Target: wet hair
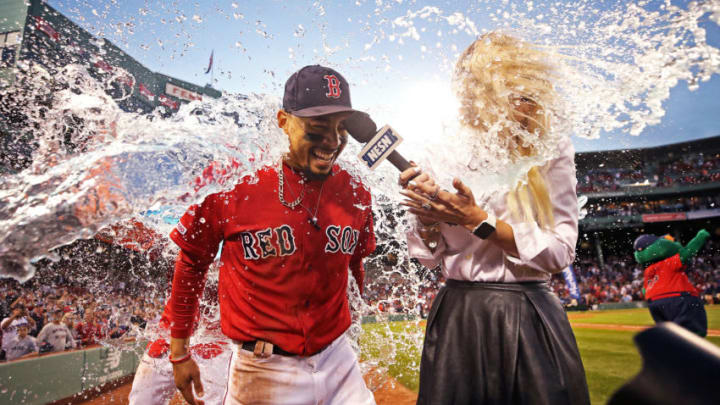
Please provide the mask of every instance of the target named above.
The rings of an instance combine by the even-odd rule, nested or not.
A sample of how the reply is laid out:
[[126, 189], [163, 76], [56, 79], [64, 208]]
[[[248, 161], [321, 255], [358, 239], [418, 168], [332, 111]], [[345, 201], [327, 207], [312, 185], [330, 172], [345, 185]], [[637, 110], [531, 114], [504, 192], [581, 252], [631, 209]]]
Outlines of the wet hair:
[[[552, 83], [553, 69], [547, 54], [531, 44], [504, 33], [492, 32], [483, 35], [471, 44], [460, 56], [455, 69], [454, 88], [461, 105], [460, 110], [461, 123], [465, 126], [486, 132], [492, 128], [503, 140], [511, 155], [516, 157], [533, 155], [533, 145], [527, 145], [522, 133], [531, 131], [541, 139], [550, 131], [551, 117], [555, 107], [556, 94]], [[547, 184], [536, 165], [527, 172], [527, 185], [520, 181], [507, 195], [508, 208], [515, 219], [526, 221], [534, 221], [544, 228], [554, 228], [554, 218]], [[517, 110], [517, 103], [530, 103], [534, 105], [530, 115]]]
[[514, 103], [518, 100], [527, 100], [540, 107], [537, 115], [524, 117], [535, 122], [541, 133], [547, 133], [549, 129], [549, 112], [553, 107], [556, 96], [551, 80], [553, 73], [552, 65], [548, 61], [548, 55], [530, 44], [507, 34], [493, 32], [480, 36], [460, 56], [455, 69], [454, 89], [461, 105], [460, 116], [463, 124], [485, 130], [498, 123], [516, 121], [514, 116], [517, 112]]

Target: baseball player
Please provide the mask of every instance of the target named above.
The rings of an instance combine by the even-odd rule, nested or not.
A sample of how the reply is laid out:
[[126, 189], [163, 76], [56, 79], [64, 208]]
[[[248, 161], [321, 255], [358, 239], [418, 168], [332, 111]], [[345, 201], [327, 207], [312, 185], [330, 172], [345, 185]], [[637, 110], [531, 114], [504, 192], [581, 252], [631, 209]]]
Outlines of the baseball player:
[[644, 286], [645, 294], [651, 314], [656, 323], [668, 321], [674, 322], [703, 337], [707, 335], [707, 316], [702, 301], [699, 297], [699, 292], [690, 282], [684, 270], [692, 257], [696, 255], [711, 235], [703, 228], [685, 247], [676, 242], [669, 234], [661, 237], [650, 234], [639, 235], [634, 242], [634, 256], [637, 262], [647, 266], [644, 273]]
[[230, 191], [209, 195], [201, 204], [190, 207], [169, 237], [182, 249], [176, 262], [171, 298], [171, 358], [176, 384], [189, 404], [200, 404], [204, 388], [197, 365], [187, 350], [192, 319], [202, 287], [203, 276], [222, 242], [218, 288], [222, 332], [233, 340], [233, 352], [224, 404], [375, 404], [373, 396], [364, 383], [355, 354], [344, 335], [351, 322], [347, 293], [348, 267], [362, 290], [364, 271], [361, 262], [375, 247], [369, 190], [334, 163], [348, 141], [343, 121], [353, 113], [347, 81], [333, 69], [316, 65], [304, 67], [290, 77], [286, 83], [282, 109], [277, 114], [278, 125], [289, 138], [289, 150], [282, 160], [257, 172], [256, 181], [243, 181]]

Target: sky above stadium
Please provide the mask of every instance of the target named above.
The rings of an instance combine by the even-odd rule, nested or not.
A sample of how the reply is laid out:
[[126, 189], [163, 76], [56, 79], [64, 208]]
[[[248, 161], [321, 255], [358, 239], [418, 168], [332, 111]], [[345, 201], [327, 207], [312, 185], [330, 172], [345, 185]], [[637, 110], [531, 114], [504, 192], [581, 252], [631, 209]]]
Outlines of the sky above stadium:
[[[634, 37], [625, 34], [608, 40], [598, 29], [582, 31], [585, 25], [598, 27], [604, 23], [623, 27], [624, 1], [589, 1], [572, 3], [559, 1], [438, 1], [386, 0], [302, 1], [243, 0], [154, 2], [137, 0], [107, 1], [52, 0], [48, 3], [95, 35], [107, 38], [152, 70], [203, 85], [213, 80], [213, 87], [229, 92], [277, 94], [280, 98], [285, 80], [294, 71], [305, 65], [319, 63], [336, 68], [351, 81], [354, 107], [370, 112], [378, 123], [391, 123], [407, 140], [420, 131], [442, 134], [442, 123], [453, 119], [457, 107], [451, 91], [450, 77], [456, 56], [482, 32], [500, 28], [551, 48], [562, 44], [561, 52], [597, 42], [631, 42]], [[714, 74], [691, 92], [685, 80], [680, 80], [661, 104], [666, 113], [659, 124], [648, 126], [637, 137], [620, 130], [603, 131], [599, 139], [572, 138], [578, 151], [648, 147], [720, 135], [720, 76]], [[664, 3], [649, 1], [642, 4], [649, 17], [659, 13], [658, 21], [636, 22], [629, 30], [641, 31], [647, 26], [656, 28], [672, 18], [663, 19]], [[706, 30], [708, 46], [720, 48], [720, 29], [708, 14], [698, 18], [698, 26]], [[214, 55], [213, 74], [204, 74], [212, 51]], [[688, 2], [680, 1], [671, 3], [685, 10]], [[586, 57], [600, 57], [601, 51]]]

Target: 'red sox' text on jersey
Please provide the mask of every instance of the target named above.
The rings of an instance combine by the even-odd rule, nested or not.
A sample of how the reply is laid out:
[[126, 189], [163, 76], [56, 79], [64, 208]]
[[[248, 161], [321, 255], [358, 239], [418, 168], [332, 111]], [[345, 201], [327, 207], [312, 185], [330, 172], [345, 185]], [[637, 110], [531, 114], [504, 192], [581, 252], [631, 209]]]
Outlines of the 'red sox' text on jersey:
[[278, 168], [267, 167], [257, 172], [257, 181], [244, 181], [230, 191], [209, 195], [201, 204], [190, 207], [170, 236], [184, 252], [207, 259], [215, 256], [222, 241], [218, 290], [223, 334], [240, 341], [264, 340], [272, 342], [288, 352], [304, 355], [316, 353], [341, 335], [351, 325], [347, 293], [348, 271], [349, 267], [362, 289], [363, 278], [362, 259], [375, 249], [370, 191], [336, 165], [324, 181], [309, 181], [287, 165], [283, 165], [285, 201], [294, 201], [302, 195], [301, 203], [291, 209], [280, 202]]

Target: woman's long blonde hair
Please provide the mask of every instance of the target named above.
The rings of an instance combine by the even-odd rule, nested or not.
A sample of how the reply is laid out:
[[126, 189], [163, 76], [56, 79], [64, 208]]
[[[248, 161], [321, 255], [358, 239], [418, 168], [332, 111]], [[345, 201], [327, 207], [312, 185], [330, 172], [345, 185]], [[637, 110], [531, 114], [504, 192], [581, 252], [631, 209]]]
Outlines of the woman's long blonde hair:
[[[509, 35], [496, 32], [485, 34], [471, 44], [459, 58], [455, 71], [455, 89], [461, 105], [461, 122], [465, 125], [484, 132], [494, 127], [514, 157], [529, 156], [535, 154], [534, 147], [518, 135], [520, 130], [533, 133], [541, 139], [550, 132], [550, 118], [556, 96], [551, 80], [553, 70], [548, 61], [548, 55], [530, 44]], [[527, 172], [527, 183], [519, 182], [507, 195], [508, 208], [515, 219], [527, 222], [534, 221], [543, 228], [550, 229], [554, 227], [554, 219], [547, 184], [538, 167], [534, 166]], [[519, 111], [520, 102], [529, 104], [528, 112]]]

